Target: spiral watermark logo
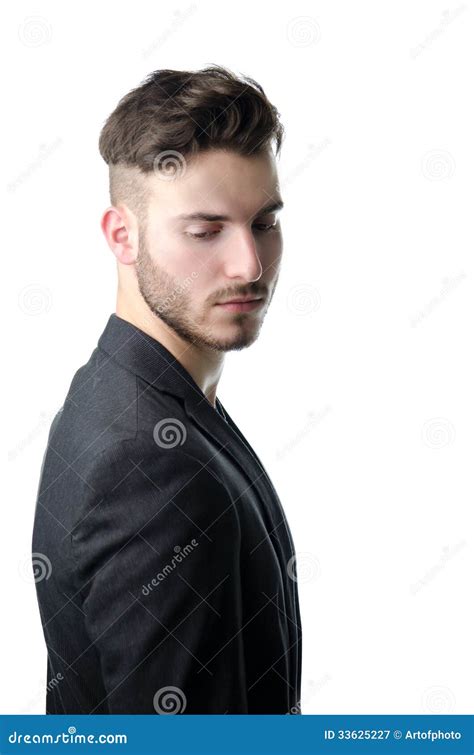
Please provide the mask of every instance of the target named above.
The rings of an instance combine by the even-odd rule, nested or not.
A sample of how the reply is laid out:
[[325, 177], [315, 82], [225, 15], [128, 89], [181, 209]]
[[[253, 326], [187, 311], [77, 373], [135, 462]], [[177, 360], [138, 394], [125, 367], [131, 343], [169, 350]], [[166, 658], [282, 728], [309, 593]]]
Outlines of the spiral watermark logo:
[[432, 686], [425, 691], [422, 701], [423, 706], [429, 713], [438, 714], [447, 714], [451, 713], [455, 706], [455, 699], [453, 693], [449, 688], [442, 686]]
[[432, 150], [424, 155], [422, 159], [422, 173], [424, 177], [432, 181], [442, 180], [450, 178], [454, 174], [455, 168], [455, 160], [450, 152], [442, 150]]
[[179, 445], [183, 445], [187, 436], [187, 432], [183, 423], [176, 418], [165, 418], [156, 423], [153, 432], [153, 436], [156, 444], [162, 448], [173, 448]]
[[287, 564], [287, 573], [292, 580], [299, 583], [304, 583], [311, 582], [319, 576], [320, 572], [320, 564], [318, 559], [312, 553], [306, 552], [301, 552], [291, 557]]
[[153, 160], [153, 170], [154, 172], [160, 180], [171, 181], [181, 177], [186, 173], [186, 162], [182, 153], [174, 150], [166, 150], [159, 153]]
[[307, 47], [316, 44], [320, 39], [321, 34], [319, 25], [313, 16], [299, 16], [290, 20], [287, 26], [287, 38], [291, 45], [295, 47]]
[[306, 315], [319, 309], [320, 305], [320, 298], [319, 293], [316, 288], [307, 284], [298, 284], [291, 289], [287, 299], [287, 305], [290, 312], [299, 316], [302, 315]]
[[453, 424], [447, 419], [437, 417], [439, 418], [432, 418], [424, 423], [422, 434], [424, 444], [434, 449], [437, 449], [445, 447], [451, 444], [455, 438], [455, 429]]
[[31, 316], [46, 313], [51, 309], [52, 297], [50, 290], [42, 286], [35, 284], [29, 284], [20, 291], [18, 297], [18, 303], [20, 308], [23, 313]]
[[187, 702], [185, 694], [180, 688], [173, 686], [167, 686], [159, 689], [155, 694], [153, 700], [153, 706], [156, 712], [159, 714], [171, 715], [183, 713], [186, 707]]
[[27, 16], [19, 27], [18, 34], [20, 40], [25, 46], [34, 48], [50, 42], [51, 40], [52, 32], [50, 24], [44, 17], [38, 16]]
[[19, 565], [19, 573], [23, 581], [31, 584], [40, 582], [40, 581], [49, 579], [52, 572], [52, 564], [48, 557], [44, 554], [38, 552], [34, 552], [23, 559], [23, 560]]

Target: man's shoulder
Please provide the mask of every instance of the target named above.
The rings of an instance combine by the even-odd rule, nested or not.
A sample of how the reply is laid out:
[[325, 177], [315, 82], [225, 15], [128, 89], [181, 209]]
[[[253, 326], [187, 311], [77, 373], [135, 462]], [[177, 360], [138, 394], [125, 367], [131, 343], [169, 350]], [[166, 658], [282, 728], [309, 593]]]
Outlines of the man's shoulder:
[[[216, 518], [230, 502], [226, 486], [211, 468], [194, 455], [193, 451], [180, 445], [176, 432], [186, 431], [186, 417], [166, 416], [152, 424], [145, 426], [131, 422], [119, 430], [92, 422], [89, 434], [81, 427], [78, 433], [78, 422], [83, 421], [70, 409], [64, 408], [59, 419], [55, 419], [43, 462], [38, 493], [43, 505], [61, 521], [67, 508], [67, 526], [70, 529], [101, 501], [113, 502], [113, 507], [127, 509], [130, 501], [141, 501], [144, 507], [154, 506], [166, 501], [176, 499], [182, 507], [189, 509], [189, 513], [196, 508], [200, 509], [203, 501]], [[165, 396], [164, 405], [159, 404], [155, 419], [162, 414], [168, 415]]]
[[159, 471], [165, 479], [169, 474], [178, 479], [200, 475], [199, 479], [212, 476], [211, 469], [200, 470], [204, 466], [195, 453], [195, 444], [190, 444], [191, 432], [190, 419], [180, 398], [155, 385], [148, 383], [138, 375], [122, 366], [98, 347], [92, 353], [88, 361], [77, 370], [72, 380], [63, 405], [51, 424], [48, 445], [80, 474], [95, 485], [103, 477], [109, 481], [122, 476], [136, 464], [145, 470]]
[[79, 367], [74, 374], [61, 407], [56, 414], [50, 426], [48, 444], [59, 452], [70, 462], [89, 454], [97, 454], [113, 439], [133, 437], [136, 431], [136, 377], [108, 358], [99, 348], [95, 348], [87, 362]]
[[79, 474], [85, 474], [99, 463], [110, 463], [128, 453], [135, 458], [142, 458], [156, 453], [160, 446], [160, 438], [166, 430], [165, 423], [171, 419], [175, 420], [178, 428], [186, 422], [184, 409], [175, 397], [144, 381], [133, 372], [124, 367], [96, 346], [88, 360], [74, 374], [62, 406], [54, 417], [49, 430], [48, 446], [68, 464], [72, 464]]

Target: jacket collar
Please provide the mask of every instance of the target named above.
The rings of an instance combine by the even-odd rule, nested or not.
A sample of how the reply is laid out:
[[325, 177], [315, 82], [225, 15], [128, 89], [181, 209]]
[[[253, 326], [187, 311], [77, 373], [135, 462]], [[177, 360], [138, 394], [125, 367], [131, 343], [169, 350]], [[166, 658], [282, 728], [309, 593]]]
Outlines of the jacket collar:
[[118, 363], [158, 389], [179, 397], [185, 402], [185, 411], [199, 426], [203, 432], [211, 435], [218, 444], [219, 448], [226, 448], [240, 465], [252, 483], [262, 477], [263, 467], [253, 452], [246, 450], [243, 436], [229, 415], [225, 412], [228, 422], [215, 409], [190, 374], [164, 345], [131, 323], [112, 313], [98, 342], [98, 346]]
[[163, 344], [128, 321], [112, 312], [98, 343], [99, 347], [125, 368], [144, 379], [149, 384], [185, 399], [200, 402], [204, 400], [211, 406], [205, 395], [189, 373], [176, 358]]

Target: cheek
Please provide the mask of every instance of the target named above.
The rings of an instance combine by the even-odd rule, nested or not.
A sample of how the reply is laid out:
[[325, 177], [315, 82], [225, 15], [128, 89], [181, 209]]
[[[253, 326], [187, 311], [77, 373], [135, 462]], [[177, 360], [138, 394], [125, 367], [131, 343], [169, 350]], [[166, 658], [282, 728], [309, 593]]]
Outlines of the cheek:
[[163, 247], [163, 254], [161, 258], [161, 264], [176, 285], [180, 287], [189, 307], [196, 312], [207, 306], [208, 302], [213, 301], [222, 276], [219, 270], [218, 255], [211, 255], [204, 249], [200, 249], [187, 242], [173, 239], [170, 243]]
[[178, 279], [186, 279], [194, 274], [199, 273], [202, 268], [202, 262], [191, 246], [184, 241], [174, 239], [170, 239], [161, 243], [160, 262], [169, 274]]
[[188, 257], [175, 260], [173, 264], [173, 277], [180, 287], [190, 307], [197, 311], [211, 299], [215, 291], [218, 284], [219, 276], [216, 269], [209, 265], [203, 263], [202, 259], [198, 259], [191, 254]]

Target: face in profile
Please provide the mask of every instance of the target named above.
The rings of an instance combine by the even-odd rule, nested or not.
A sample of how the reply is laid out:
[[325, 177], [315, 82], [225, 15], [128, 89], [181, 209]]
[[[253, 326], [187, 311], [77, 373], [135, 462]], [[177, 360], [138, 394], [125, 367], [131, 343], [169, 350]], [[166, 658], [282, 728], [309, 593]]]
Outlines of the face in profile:
[[[201, 153], [189, 163], [182, 162], [177, 167], [174, 177], [165, 171], [162, 175], [157, 171], [147, 176], [150, 192], [147, 220], [139, 228], [139, 249], [135, 267], [139, 290], [149, 309], [185, 341], [199, 347], [223, 352], [245, 348], [257, 339], [277, 283], [282, 252], [282, 239], [278, 213], [282, 205], [273, 153], [245, 157], [219, 149]], [[239, 306], [221, 303], [240, 298], [259, 300]]]

